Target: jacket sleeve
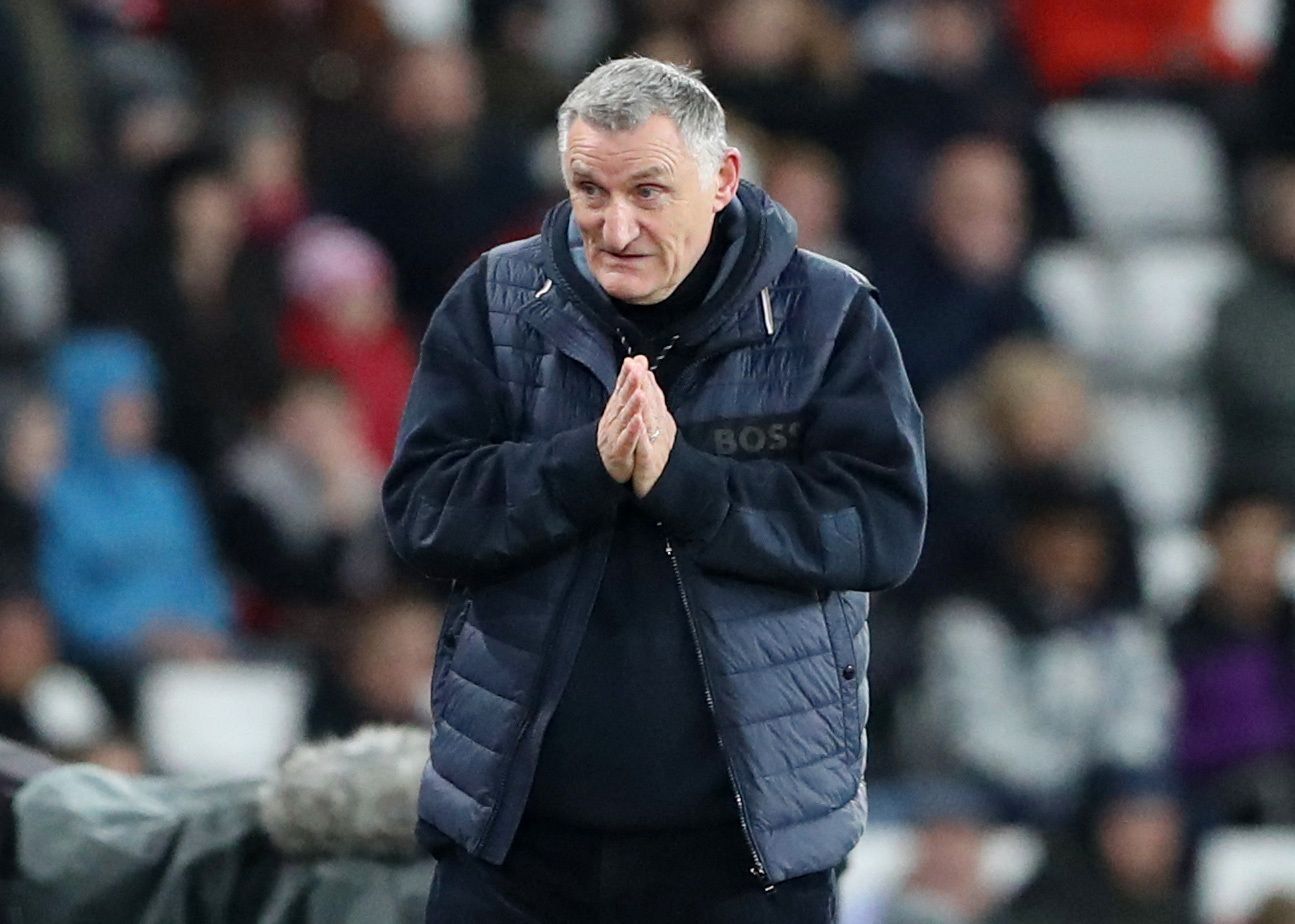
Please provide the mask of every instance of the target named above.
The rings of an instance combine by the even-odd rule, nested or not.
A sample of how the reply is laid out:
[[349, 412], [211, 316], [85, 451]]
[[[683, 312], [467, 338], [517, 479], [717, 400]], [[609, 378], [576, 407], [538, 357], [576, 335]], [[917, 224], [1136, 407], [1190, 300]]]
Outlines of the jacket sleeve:
[[641, 503], [701, 567], [754, 580], [835, 590], [878, 590], [900, 583], [914, 569], [920, 550], [925, 526], [926, 488], [922, 419], [905, 374], [893, 334], [874, 300], [861, 290], [844, 321], [818, 391], [804, 411], [800, 460], [793, 463], [771, 460], [735, 460], [702, 452], [678, 438], [660, 480]]
[[388, 533], [399, 556], [431, 577], [472, 579], [525, 564], [568, 545], [596, 527], [609, 523], [629, 491], [606, 472], [596, 447], [596, 420], [541, 441], [523, 442], [510, 439], [487, 316], [484, 257], [463, 275], [436, 311], [424, 337], [393, 460], [383, 484], [383, 508]]

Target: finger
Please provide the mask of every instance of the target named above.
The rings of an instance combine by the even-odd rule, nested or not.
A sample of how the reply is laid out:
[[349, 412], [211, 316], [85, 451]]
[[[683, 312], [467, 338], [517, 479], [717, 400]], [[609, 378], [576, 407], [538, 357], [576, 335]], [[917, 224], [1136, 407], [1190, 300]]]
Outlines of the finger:
[[622, 389], [631, 376], [634, 366], [633, 357], [625, 357], [620, 368], [616, 385], [616, 390]]
[[627, 460], [635, 454], [635, 448], [640, 441], [641, 429], [641, 418], [636, 417], [631, 420], [629, 424], [618, 436], [613, 446], [613, 456], [620, 460]]
[[634, 366], [627, 359], [621, 368], [616, 385], [608, 401], [604, 415], [614, 419], [619, 413], [622, 408], [627, 397], [635, 390], [640, 387], [635, 383], [633, 372]]
[[626, 398], [620, 411], [617, 416], [617, 420], [623, 425], [628, 422], [630, 417], [643, 411], [645, 403], [645, 397], [641, 391], [635, 390]]

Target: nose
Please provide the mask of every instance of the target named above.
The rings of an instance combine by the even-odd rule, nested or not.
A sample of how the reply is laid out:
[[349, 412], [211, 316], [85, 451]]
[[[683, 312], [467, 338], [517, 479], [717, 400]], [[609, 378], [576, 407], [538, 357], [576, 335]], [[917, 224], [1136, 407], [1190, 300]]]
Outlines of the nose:
[[608, 206], [604, 215], [603, 234], [603, 243], [606, 248], [615, 252], [623, 252], [637, 238], [639, 231], [633, 208], [630, 204], [620, 200], [613, 200]]

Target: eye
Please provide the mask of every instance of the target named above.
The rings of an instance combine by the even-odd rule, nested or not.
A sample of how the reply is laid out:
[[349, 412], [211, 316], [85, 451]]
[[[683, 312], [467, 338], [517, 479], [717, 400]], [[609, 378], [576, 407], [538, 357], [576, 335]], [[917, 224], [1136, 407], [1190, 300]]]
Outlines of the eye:
[[601, 189], [595, 184], [591, 182], [582, 182], [577, 185], [577, 191], [583, 196], [587, 198], [595, 198], [601, 194]]
[[636, 188], [636, 194], [639, 199], [645, 201], [651, 201], [659, 198], [663, 191], [661, 187], [650, 185], [643, 185]]

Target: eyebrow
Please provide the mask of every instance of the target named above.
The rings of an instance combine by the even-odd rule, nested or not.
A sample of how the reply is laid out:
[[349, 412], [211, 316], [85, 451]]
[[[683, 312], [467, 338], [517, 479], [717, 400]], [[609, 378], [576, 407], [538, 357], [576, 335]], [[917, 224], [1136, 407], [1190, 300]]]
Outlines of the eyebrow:
[[[629, 177], [629, 182], [639, 182], [645, 180], [669, 178], [673, 172], [665, 166], [655, 165], [637, 171]], [[589, 168], [580, 162], [572, 163], [571, 176], [576, 179], [585, 180], [595, 180], [593, 173]]]
[[655, 179], [667, 177], [671, 174], [670, 170], [663, 166], [655, 165], [638, 171], [630, 177], [630, 181], [636, 181], [648, 179]]

